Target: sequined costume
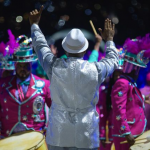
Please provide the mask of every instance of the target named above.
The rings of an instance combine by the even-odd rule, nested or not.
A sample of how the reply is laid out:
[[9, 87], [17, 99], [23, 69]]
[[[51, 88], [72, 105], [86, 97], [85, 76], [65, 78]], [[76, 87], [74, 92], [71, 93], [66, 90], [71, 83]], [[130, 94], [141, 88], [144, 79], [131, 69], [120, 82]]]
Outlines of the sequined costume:
[[99, 101], [98, 105], [99, 103], [100, 115], [100, 140], [106, 140], [106, 123], [108, 120], [108, 139], [110, 142], [111, 143], [107, 143], [106, 142], [105, 147], [103, 147], [101, 143], [100, 147], [100, 150], [110, 150], [111, 148], [112, 140], [113, 142], [112, 135], [112, 126], [113, 128], [112, 121], [112, 110], [108, 111], [107, 112], [106, 104], [107, 92], [107, 88], [103, 85], [102, 87], [101, 85], [100, 96]]
[[131, 133], [134, 137], [136, 137], [141, 134], [145, 131], [146, 124], [146, 120], [143, 108], [144, 108], [144, 100], [140, 91], [136, 86], [136, 84], [130, 77], [126, 76], [123, 76], [119, 79], [118, 79], [113, 87], [111, 95], [112, 95], [113, 116], [113, 127], [112, 134], [115, 144], [115, 149], [118, 150], [128, 150], [129, 148], [129, 144], [120, 144], [121, 141], [125, 141], [125, 135], [127, 135]]
[[99, 117], [96, 111], [96, 105], [98, 101], [99, 93], [99, 87], [106, 77], [113, 72], [113, 70], [117, 67], [118, 59], [117, 52], [114, 43], [110, 41], [106, 43], [106, 48], [107, 54], [106, 58], [100, 61], [101, 62], [90, 63], [79, 58], [70, 57], [67, 59], [60, 59], [55, 57], [52, 53], [38, 25], [33, 24], [31, 28], [31, 36], [33, 40], [33, 45], [42, 66], [46, 72], [50, 80], [51, 84], [50, 89], [51, 93], [52, 103], [50, 110], [49, 117], [49, 127], [48, 125], [46, 140], [48, 145], [62, 147], [72, 147], [90, 149], [99, 147]]
[[32, 130], [40, 131], [46, 128], [46, 122], [47, 124], [46, 116], [45, 105], [45, 101], [49, 107], [51, 103], [50, 94], [49, 88], [50, 84], [48, 80], [45, 80], [38, 77], [32, 74], [31, 77], [30, 84], [28, 87], [27, 93], [23, 99], [16, 98], [16, 92], [18, 89], [17, 81], [17, 77], [15, 76], [4, 78], [0, 80], [0, 110], [1, 118], [0, 118], [2, 125], [2, 137], [6, 137], [11, 135], [14, 131], [17, 132], [17, 131]]

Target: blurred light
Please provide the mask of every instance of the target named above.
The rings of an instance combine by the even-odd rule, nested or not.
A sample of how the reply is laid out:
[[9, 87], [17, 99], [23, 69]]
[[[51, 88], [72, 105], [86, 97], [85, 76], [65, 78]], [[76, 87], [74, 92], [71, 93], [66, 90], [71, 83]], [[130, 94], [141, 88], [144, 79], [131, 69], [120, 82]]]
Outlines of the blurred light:
[[104, 18], [106, 18], [108, 15], [106, 11], [104, 10], [102, 10], [101, 13]]
[[61, 1], [60, 4], [60, 5], [62, 8], [66, 7], [66, 2], [65, 1]]
[[65, 21], [68, 21], [70, 17], [68, 15], [64, 15], [59, 18]]
[[62, 27], [63, 26], [65, 25], [65, 20], [61, 19], [58, 21], [58, 26]]
[[17, 16], [16, 18], [16, 22], [20, 23], [21, 22], [23, 21], [23, 17], [21, 16]]
[[133, 20], [137, 20], [138, 18], [139, 17], [135, 14], [133, 14], [132, 17]]
[[4, 2], [4, 0], [0, 0], [0, 3]]
[[136, 7], [137, 9], [141, 9], [141, 4], [139, 3], [137, 3]]
[[28, 13], [24, 13], [23, 15], [23, 19], [26, 20], [28, 20], [29, 16], [29, 14]]
[[112, 20], [112, 21], [114, 24], [118, 24], [119, 23], [119, 19], [117, 17], [113, 17]]
[[134, 13], [134, 8], [133, 7], [129, 7], [128, 11], [131, 13]]
[[120, 3], [116, 3], [118, 4], [116, 5], [118, 9], [122, 9], [123, 7], [124, 6]]
[[11, 4], [11, 0], [4, 0], [4, 6], [9, 6]]
[[86, 15], [91, 15], [92, 13], [93, 12], [89, 9], [86, 9], [85, 12]]
[[53, 12], [55, 9], [55, 7], [51, 5], [47, 8], [48, 13], [49, 12]]
[[137, 1], [135, 0], [131, 0], [131, 4], [135, 6], [137, 5]]
[[95, 3], [94, 8], [97, 10], [101, 9], [101, 5], [100, 4], [96, 4]]
[[2, 15], [0, 18], [0, 23], [4, 23], [5, 21], [5, 19]]
[[83, 9], [83, 5], [81, 4], [77, 4], [76, 7], [78, 10], [82, 10]]

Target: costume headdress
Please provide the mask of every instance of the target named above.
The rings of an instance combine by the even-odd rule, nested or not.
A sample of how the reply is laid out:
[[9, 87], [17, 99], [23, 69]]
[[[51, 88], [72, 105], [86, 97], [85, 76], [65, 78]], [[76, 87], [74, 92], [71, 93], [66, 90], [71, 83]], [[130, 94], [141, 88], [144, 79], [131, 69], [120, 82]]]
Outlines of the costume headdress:
[[[150, 52], [148, 53], [149, 50], [147, 49], [150, 49], [150, 43], [149, 45], [150, 40], [149, 35], [146, 35], [146, 36], [142, 38], [140, 37], [130, 40], [132, 39], [127, 39], [125, 42], [124, 47], [126, 51], [124, 59], [128, 62], [137, 66], [145, 68], [147, 67], [147, 63], [149, 62]], [[146, 38], [146, 42], [145, 40]]]
[[12, 30], [8, 30], [9, 40], [6, 45], [5, 43], [4, 45], [4, 42], [1, 42], [0, 45], [0, 69], [5, 70], [15, 70], [14, 62], [13, 62], [9, 59], [12, 59], [14, 51], [19, 45], [18, 44], [15, 40], [14, 36], [11, 31]]
[[18, 62], [32, 62], [37, 60], [37, 56], [33, 53], [32, 40], [33, 39], [26, 37], [28, 36], [22, 35], [20, 35], [17, 39], [16, 41], [19, 45], [20, 46], [16, 49], [15, 50], [13, 56], [13, 60], [11, 61]]

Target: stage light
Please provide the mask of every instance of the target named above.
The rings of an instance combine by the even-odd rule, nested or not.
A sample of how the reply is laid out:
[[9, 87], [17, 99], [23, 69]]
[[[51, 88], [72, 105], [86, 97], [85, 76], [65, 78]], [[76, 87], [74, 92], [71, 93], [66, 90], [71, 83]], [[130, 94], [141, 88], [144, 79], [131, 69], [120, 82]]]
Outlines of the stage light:
[[61, 19], [58, 21], [58, 26], [62, 27], [63, 26], [65, 25], [65, 20]]
[[51, 5], [47, 8], [48, 13], [49, 12], [53, 12], [55, 9], [55, 7]]
[[5, 19], [2, 15], [0, 18], [0, 23], [4, 23], [5, 21]]
[[119, 23], [119, 19], [117, 17], [113, 17], [112, 20], [112, 21], [114, 24], [118, 24]]
[[11, 0], [4, 0], [4, 6], [6, 6], [6, 7], [10, 5], [11, 4]]
[[17, 16], [16, 18], [16, 22], [20, 23], [21, 21], [22, 23], [23, 17], [21, 16]]
[[91, 15], [92, 13], [93, 12], [89, 9], [86, 9], [85, 12], [86, 15]]
[[97, 10], [101, 9], [101, 5], [100, 4], [96, 4], [95, 3], [94, 8]]

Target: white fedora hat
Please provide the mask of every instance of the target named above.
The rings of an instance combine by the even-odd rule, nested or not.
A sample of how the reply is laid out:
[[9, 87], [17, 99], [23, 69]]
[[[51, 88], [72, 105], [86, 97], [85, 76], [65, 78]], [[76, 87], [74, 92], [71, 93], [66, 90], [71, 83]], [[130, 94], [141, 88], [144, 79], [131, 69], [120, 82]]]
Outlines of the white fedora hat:
[[67, 51], [68, 53], [72, 53], [76, 54], [74, 53], [79, 53], [83, 52], [87, 50], [89, 44], [87, 40], [84, 35], [80, 29], [72, 29], [63, 40], [62, 42], [62, 46], [66, 52]]

